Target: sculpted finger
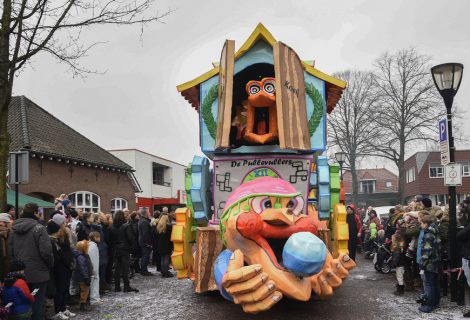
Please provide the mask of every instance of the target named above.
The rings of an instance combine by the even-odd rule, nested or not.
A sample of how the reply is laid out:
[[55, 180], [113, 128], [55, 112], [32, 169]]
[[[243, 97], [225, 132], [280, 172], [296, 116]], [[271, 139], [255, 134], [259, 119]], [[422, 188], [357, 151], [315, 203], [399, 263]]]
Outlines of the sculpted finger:
[[323, 274], [321, 274], [318, 279], [319, 284], [321, 289], [321, 293], [319, 295], [321, 299], [327, 299], [332, 297], [333, 295], [333, 289], [329, 284], [327, 280]]
[[344, 268], [348, 270], [352, 269], [356, 267], [356, 263], [346, 254], [341, 254], [338, 259], [344, 267]]
[[256, 289], [260, 287], [262, 284], [267, 282], [268, 280], [268, 275], [265, 273], [261, 273], [250, 279], [246, 281], [233, 283], [226, 288], [226, 290], [229, 294], [233, 295], [244, 294], [242, 293], [252, 292]]
[[321, 288], [319, 282], [319, 275], [321, 274], [317, 274], [317, 275], [312, 276], [310, 280], [311, 281], [311, 285], [312, 289], [317, 296], [320, 296], [321, 292]]
[[336, 275], [330, 268], [328, 268], [323, 272], [328, 283], [332, 288], [338, 288], [342, 283], [342, 282], [341, 278]]
[[256, 265], [245, 266], [247, 267], [242, 267], [236, 270], [228, 272], [226, 272], [223, 278], [222, 282], [224, 286], [231, 286], [232, 284], [233, 283], [244, 282], [253, 278], [257, 276], [262, 270], [262, 269], [261, 265], [255, 264]]
[[229, 263], [227, 269], [227, 273], [230, 272], [237, 270], [243, 267], [244, 265], [244, 257], [243, 253], [239, 250], [238, 249], [233, 252], [231, 257], [230, 258]]
[[338, 259], [336, 259], [332, 261], [332, 265], [331, 266], [334, 273], [342, 279], [345, 279], [349, 274], [349, 272], [342, 264]]
[[273, 281], [268, 281], [266, 284], [262, 285], [253, 292], [249, 292], [235, 296], [234, 297], [234, 302], [237, 304], [255, 303], [255, 302], [264, 300], [267, 297], [271, 294], [272, 294], [276, 287]]
[[248, 313], [256, 313], [270, 309], [270, 308], [282, 299], [282, 293], [278, 291], [276, 291], [261, 301], [254, 303], [243, 304], [243, 310]]

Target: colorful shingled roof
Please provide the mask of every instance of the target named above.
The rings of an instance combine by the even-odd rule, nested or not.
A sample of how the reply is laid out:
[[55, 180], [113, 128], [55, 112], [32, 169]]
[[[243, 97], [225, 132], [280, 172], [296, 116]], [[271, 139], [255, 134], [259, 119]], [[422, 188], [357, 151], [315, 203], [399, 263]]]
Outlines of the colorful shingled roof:
[[[326, 87], [327, 110], [329, 114], [332, 111], [341, 97], [343, 91], [346, 87], [347, 83], [340, 79], [338, 79], [326, 74], [315, 68], [307, 62], [303, 61], [303, 66], [306, 72], [320, 79], [325, 81]], [[199, 112], [199, 85], [219, 73], [219, 68], [218, 66], [192, 80], [177, 86], [177, 89], [186, 100]], [[276, 43], [276, 39], [272, 35], [264, 26], [260, 22], [246, 41], [238, 50], [235, 54], [235, 60], [238, 59], [248, 51], [260, 40], [262, 40], [272, 46]]]

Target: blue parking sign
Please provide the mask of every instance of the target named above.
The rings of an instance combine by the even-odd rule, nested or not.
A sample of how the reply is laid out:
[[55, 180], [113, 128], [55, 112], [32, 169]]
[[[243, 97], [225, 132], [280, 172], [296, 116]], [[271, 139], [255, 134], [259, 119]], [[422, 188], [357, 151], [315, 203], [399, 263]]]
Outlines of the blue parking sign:
[[439, 121], [439, 141], [441, 142], [445, 142], [448, 140], [447, 137], [447, 119], [443, 119]]

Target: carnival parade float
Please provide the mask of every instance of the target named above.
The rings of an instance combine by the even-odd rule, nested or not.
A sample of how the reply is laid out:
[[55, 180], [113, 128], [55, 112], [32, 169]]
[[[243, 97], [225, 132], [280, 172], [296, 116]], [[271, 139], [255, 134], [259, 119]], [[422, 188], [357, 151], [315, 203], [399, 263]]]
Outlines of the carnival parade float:
[[329, 165], [323, 153], [326, 149], [326, 118], [340, 99], [347, 83], [316, 70], [312, 62], [302, 61], [292, 48], [276, 40], [263, 25], [259, 24], [243, 45], [235, 52], [234, 40], [226, 40], [221, 53], [220, 63], [214, 63], [213, 69], [189, 82], [180, 85], [176, 88], [198, 113], [200, 126], [200, 143], [202, 151], [208, 158], [195, 156], [188, 168], [186, 177], [187, 207], [178, 209], [172, 235], [174, 246], [172, 262], [179, 278], [192, 278], [197, 293], [217, 290], [227, 299], [241, 305], [245, 312], [256, 313], [270, 308], [283, 298], [307, 301], [313, 296], [323, 299], [330, 298], [355, 265], [347, 254], [348, 230], [338, 165]]

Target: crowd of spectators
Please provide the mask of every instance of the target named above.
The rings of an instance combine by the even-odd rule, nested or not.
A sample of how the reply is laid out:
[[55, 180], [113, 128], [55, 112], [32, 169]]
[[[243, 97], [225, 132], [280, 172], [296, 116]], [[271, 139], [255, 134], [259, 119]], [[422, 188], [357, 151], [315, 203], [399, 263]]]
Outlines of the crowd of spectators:
[[15, 210], [10, 205], [8, 212], [0, 214], [0, 280], [3, 285], [0, 289], [1, 304], [0, 311], [0, 319], [25, 319], [42, 320], [46, 319], [46, 305], [54, 309], [51, 319], [66, 320], [77, 316], [70, 309], [70, 305], [78, 305], [78, 310], [84, 312], [92, 310], [93, 306], [103, 303], [102, 296], [112, 289], [116, 292], [138, 292], [137, 288], [131, 286], [130, 279], [133, 274], [138, 273], [146, 277], [155, 276], [147, 269], [150, 263], [155, 264], [162, 277], [174, 277], [170, 270], [170, 258], [173, 248], [170, 239], [172, 227], [172, 215], [166, 207], [152, 214], [147, 208], [132, 212], [127, 209], [115, 211], [114, 215], [75, 210], [72, 203], [63, 195], [56, 199], [56, 209], [46, 218], [35, 203], [29, 203], [24, 206], [19, 217], [15, 220]]
[[[433, 206], [430, 198], [418, 197], [406, 206], [398, 205], [390, 209], [387, 217], [380, 218], [371, 206], [365, 210], [357, 209], [354, 204], [348, 204], [347, 209], [347, 222], [349, 226], [349, 249], [351, 258], [356, 259], [356, 249], [363, 250], [365, 258], [377, 257], [377, 250], [382, 243], [391, 253], [390, 265], [395, 269], [396, 282], [395, 295], [403, 295], [407, 292], [418, 291], [416, 301], [421, 312], [428, 313], [432, 312], [439, 307], [441, 296], [447, 296], [451, 273], [458, 273], [459, 282], [457, 304], [464, 305], [465, 281], [470, 285], [470, 197], [466, 198], [460, 205], [457, 216], [458, 226], [457, 241], [462, 263], [460, 268], [451, 268], [449, 264], [449, 243], [448, 239], [449, 221], [448, 208], [440, 206]], [[463, 317], [470, 317], [470, 311], [465, 313]], [[375, 258], [374, 263], [379, 263]]]

